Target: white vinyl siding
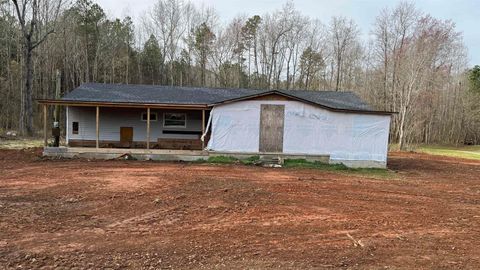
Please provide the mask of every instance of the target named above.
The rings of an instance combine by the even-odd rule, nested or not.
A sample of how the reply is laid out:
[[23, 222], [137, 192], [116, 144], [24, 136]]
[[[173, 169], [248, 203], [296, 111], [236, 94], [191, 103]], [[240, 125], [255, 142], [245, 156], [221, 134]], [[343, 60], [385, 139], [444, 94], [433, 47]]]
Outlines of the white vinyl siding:
[[[107, 141], [120, 141], [120, 127], [133, 127], [133, 141], [146, 141], [146, 136], [147, 122], [141, 120], [141, 116], [145, 109], [127, 108], [100, 108], [100, 115], [99, 120], [100, 132], [99, 139]], [[200, 135], [190, 134], [163, 134], [162, 130], [179, 131], [201, 131], [202, 115], [202, 111], [159, 110], [151, 109], [151, 113], [156, 113], [158, 121], [151, 121], [150, 126], [150, 138], [151, 142], [155, 142], [159, 138], [173, 138], [198, 139]], [[67, 125], [67, 137], [71, 140], [96, 140], [95, 107], [76, 107], [70, 106], [67, 112], [67, 118], [69, 122]], [[187, 114], [187, 119], [186, 127], [182, 128], [174, 127], [163, 127], [163, 115], [165, 112], [170, 113], [176, 113], [178, 112]], [[71, 126], [73, 122], [79, 122], [79, 130], [78, 134], [72, 134]]]

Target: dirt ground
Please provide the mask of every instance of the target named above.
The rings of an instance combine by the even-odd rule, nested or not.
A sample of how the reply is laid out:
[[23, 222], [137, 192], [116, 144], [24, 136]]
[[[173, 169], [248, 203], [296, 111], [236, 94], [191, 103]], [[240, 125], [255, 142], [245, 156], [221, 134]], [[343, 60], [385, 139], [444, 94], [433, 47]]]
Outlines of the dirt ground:
[[393, 153], [389, 159], [389, 168], [396, 172], [392, 179], [375, 179], [363, 176], [309, 169], [264, 168], [252, 166], [128, 161], [40, 160], [38, 149], [24, 150], [0, 150], [0, 269], [89, 269], [110, 268], [157, 269], [161, 268], [190, 269], [257, 269], [272, 268], [293, 269], [316, 268], [377, 269], [480, 269], [480, 161], [466, 160], [411, 153]]

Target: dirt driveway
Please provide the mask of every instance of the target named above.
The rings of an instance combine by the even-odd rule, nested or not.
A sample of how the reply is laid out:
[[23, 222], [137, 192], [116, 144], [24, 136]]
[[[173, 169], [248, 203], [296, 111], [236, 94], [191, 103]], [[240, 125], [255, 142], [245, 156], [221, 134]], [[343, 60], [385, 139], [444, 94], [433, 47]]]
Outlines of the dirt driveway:
[[464, 160], [431, 156], [423, 154], [395, 153], [390, 156], [389, 167], [396, 172], [392, 179], [374, 179], [362, 176], [308, 169], [276, 169], [251, 166], [140, 162], [132, 161], [42, 160], [37, 157], [38, 151], [0, 150], [0, 269], [39, 269], [96, 269], [100, 268], [123, 269], [193, 268], [252, 269], [276, 268], [419, 269], [480, 269], [480, 161]]

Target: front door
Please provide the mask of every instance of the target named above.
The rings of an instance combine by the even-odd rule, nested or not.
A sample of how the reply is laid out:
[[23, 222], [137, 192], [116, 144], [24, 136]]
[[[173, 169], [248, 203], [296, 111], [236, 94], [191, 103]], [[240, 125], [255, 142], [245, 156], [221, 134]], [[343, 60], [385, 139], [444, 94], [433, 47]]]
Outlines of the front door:
[[133, 141], [133, 128], [131, 127], [120, 127], [120, 141], [121, 147], [125, 147], [129, 148], [132, 147]]
[[260, 133], [259, 148], [260, 152], [283, 152], [283, 145], [284, 123], [284, 114], [285, 106], [281, 105], [261, 104], [260, 127]]

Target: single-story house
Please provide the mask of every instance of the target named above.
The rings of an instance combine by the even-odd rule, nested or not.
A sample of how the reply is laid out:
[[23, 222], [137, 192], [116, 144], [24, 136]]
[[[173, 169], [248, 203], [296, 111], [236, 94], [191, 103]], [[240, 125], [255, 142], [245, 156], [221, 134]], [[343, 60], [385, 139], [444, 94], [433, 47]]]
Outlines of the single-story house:
[[211, 153], [255, 155], [266, 154], [312, 156], [328, 156], [330, 161], [356, 167], [385, 167], [387, 158], [389, 130], [392, 113], [373, 109], [352, 92], [289, 90], [224, 89], [144, 85], [86, 83], [73, 90], [60, 99], [38, 100], [44, 105], [45, 119], [45, 131], [47, 126], [47, 105], [60, 105], [66, 107], [66, 148], [125, 149], [142, 149], [151, 151], [155, 149], [194, 150]]

